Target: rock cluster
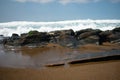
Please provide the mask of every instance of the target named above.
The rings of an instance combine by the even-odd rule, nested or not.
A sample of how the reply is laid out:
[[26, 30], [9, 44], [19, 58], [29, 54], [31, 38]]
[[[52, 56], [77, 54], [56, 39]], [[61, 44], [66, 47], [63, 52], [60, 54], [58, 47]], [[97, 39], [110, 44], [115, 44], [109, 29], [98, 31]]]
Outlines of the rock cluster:
[[103, 31], [96, 29], [97, 30], [91, 29], [87, 29], [81, 30], [74, 32], [72, 29], [68, 30], [62, 30], [47, 32], [30, 31], [30, 32], [22, 34], [19, 37], [19, 35], [14, 33], [11, 37], [3, 38], [3, 37], [1, 34], [2, 39], [0, 39], [0, 43], [3, 43], [5, 45], [20, 46], [31, 45], [35, 45], [40, 46], [44, 45], [48, 43], [54, 43], [59, 44], [63, 46], [70, 47], [75, 47], [86, 44], [94, 44], [99, 43], [97, 44], [102, 45], [104, 41], [105, 42], [109, 41], [107, 42], [117, 43], [115, 42], [120, 43], [120, 27], [116, 28], [112, 30]]

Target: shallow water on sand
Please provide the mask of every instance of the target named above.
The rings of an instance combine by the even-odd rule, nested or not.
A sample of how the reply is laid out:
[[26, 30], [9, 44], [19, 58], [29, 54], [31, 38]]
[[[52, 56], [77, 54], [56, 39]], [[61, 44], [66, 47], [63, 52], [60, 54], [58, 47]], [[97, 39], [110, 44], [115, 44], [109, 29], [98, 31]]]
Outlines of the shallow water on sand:
[[[44, 65], [50, 63], [48, 62], [59, 61], [63, 60], [63, 58], [67, 57], [67, 54], [69, 57], [71, 50], [66, 50], [68, 49], [63, 50], [58, 48], [52, 47], [54, 48], [38, 48], [24, 47], [20, 47], [6, 46], [0, 45], [0, 67], [5, 67], [20, 68], [45, 68]], [[73, 51], [74, 54], [77, 52]]]
[[0, 48], [0, 66], [3, 67], [12, 67], [16, 68], [19, 67], [23, 68], [28, 66], [32, 66], [33, 64], [33, 63], [30, 56], [26, 55], [22, 55], [22, 53], [18, 51], [14, 51], [16, 50], [13, 48], [11, 50], [9, 49], [5, 49], [4, 46], [1, 45]]
[[59, 63], [63, 62], [62, 63], [64, 62], [65, 66], [63, 67], [68, 67], [70, 66], [65, 63], [68, 61], [77, 60], [81, 60], [93, 58], [99, 56], [97, 57], [112, 55], [120, 55], [120, 50], [117, 50], [113, 51], [115, 50], [108, 52], [97, 52], [97, 54], [95, 54], [95, 52], [91, 54], [89, 53], [91, 52], [82, 54], [81, 53], [79, 50], [75, 49], [64, 48], [58, 47], [45, 47], [41, 48], [37, 47], [20, 47], [6, 46], [0, 45], [0, 67], [4, 67], [19, 68], [45, 68], [45, 65], [53, 63], [56, 63], [54, 64], [61, 62]]

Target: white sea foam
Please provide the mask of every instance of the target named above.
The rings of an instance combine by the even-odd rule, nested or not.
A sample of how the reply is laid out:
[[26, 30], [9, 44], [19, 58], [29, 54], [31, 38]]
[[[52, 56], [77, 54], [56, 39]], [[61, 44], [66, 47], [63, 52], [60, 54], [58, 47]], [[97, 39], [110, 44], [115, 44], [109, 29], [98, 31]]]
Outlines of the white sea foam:
[[65, 21], [49, 22], [36, 22], [20, 21], [16, 21], [10, 22], [0, 23], [0, 35], [9, 36], [13, 35], [12, 34], [12, 33], [16, 33], [19, 34], [29, 32], [31, 30], [37, 30], [41, 32], [47, 32], [57, 30], [74, 29], [72, 30], [77, 31], [79, 30], [88, 28], [97, 29], [106, 30], [110, 30], [117, 27], [120, 27], [120, 20], [92, 20], [89, 19], [85, 20], [73, 20]]

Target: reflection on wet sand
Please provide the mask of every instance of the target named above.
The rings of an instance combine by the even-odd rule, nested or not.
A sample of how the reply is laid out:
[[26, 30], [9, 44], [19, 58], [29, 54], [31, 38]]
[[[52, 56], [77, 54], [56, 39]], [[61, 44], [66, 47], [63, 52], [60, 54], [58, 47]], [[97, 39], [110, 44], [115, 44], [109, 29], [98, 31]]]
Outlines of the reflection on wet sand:
[[6, 46], [2, 46], [1, 44], [0, 49], [1, 49], [0, 54], [0, 66], [3, 67], [7, 67], [22, 68], [28, 68], [26, 67], [33, 68], [40, 68], [44, 66], [44, 64], [48, 63], [49, 61], [60, 60], [61, 60], [64, 55], [65, 57], [65, 53], [68, 53], [72, 51], [72, 49], [64, 48], [63, 48], [59, 46], [55, 47], [57, 46], [52, 46], [51, 48], [51, 45], [46, 46], [48, 47], [43, 48], [35, 47], [36, 48], [28, 47], [20, 47]]
[[[64, 63], [67, 68], [68, 66], [66, 62], [71, 61], [79, 60], [83, 58], [87, 59], [91, 57], [95, 57], [95, 55], [88, 55], [92, 53], [93, 54], [97, 53], [96, 55], [98, 54], [100, 56], [104, 56], [104, 51], [103, 53], [99, 53], [101, 52], [102, 49], [102, 51], [107, 50], [106, 55], [108, 55], [109, 49], [110, 50], [114, 49], [115, 51], [109, 53], [111, 55], [116, 55], [114, 54], [119, 55], [119, 51], [117, 50], [120, 50], [120, 47], [116, 45], [112, 44], [100, 46], [94, 45], [89, 45], [81, 46], [80, 48], [72, 49], [64, 47], [58, 46], [60, 45], [53, 44], [49, 44], [45, 47], [25, 47], [27, 46], [21, 47], [5, 46], [0, 45], [0, 67], [4, 67], [21, 68], [44, 68], [44, 67], [47, 63], [48, 65], [52, 63], [54, 63], [58, 65], [62, 63], [62, 64]], [[82, 54], [84, 55], [81, 55]]]
[[28, 69], [12, 68], [0, 68], [0, 80], [120, 80], [120, 60], [116, 61], [111, 61], [99, 62], [89, 63], [73, 65], [72, 66], [68, 68], [58, 67], [51, 67], [44, 69], [30, 69], [26, 68]]

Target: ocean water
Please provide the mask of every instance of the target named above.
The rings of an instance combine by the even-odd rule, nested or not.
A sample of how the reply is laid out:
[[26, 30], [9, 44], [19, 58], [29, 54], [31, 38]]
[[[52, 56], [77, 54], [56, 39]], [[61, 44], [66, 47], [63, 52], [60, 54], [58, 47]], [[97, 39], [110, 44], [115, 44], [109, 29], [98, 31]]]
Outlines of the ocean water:
[[65, 21], [49, 22], [37, 22], [21, 21], [16, 21], [8, 22], [0, 23], [0, 35], [9, 36], [13, 35], [12, 34], [12, 33], [16, 33], [20, 35], [22, 33], [26, 33], [30, 31], [31, 30], [37, 30], [41, 32], [48, 32], [57, 30], [61, 30], [72, 29], [75, 31], [77, 31], [83, 29], [90, 28], [95, 29], [99, 29], [104, 31], [105, 30], [109, 30], [113, 29], [117, 27], [120, 27], [120, 20], [94, 20], [89, 19], [85, 20], [69, 20]]

